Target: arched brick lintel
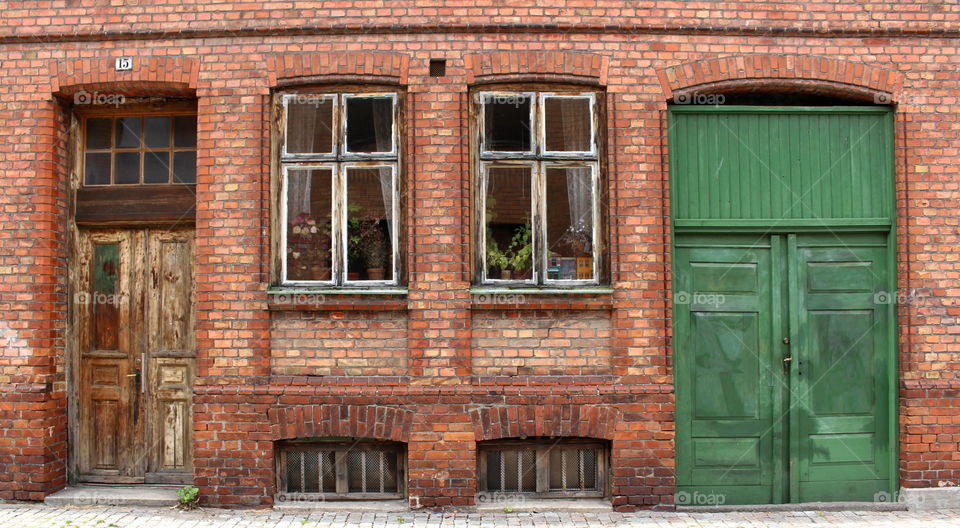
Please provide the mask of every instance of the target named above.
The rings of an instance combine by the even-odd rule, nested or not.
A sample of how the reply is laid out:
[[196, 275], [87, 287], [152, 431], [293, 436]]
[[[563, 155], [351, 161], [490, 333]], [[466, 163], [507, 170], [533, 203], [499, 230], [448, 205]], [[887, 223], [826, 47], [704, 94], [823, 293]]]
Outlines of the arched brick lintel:
[[269, 409], [268, 415], [271, 426], [271, 440], [277, 440], [314, 437], [344, 437], [371, 438], [401, 442], [408, 442], [413, 416], [411, 411], [383, 406], [348, 405], [325, 404], [321, 405], [284, 407]]
[[524, 437], [578, 437], [612, 439], [620, 418], [620, 411], [614, 407], [598, 405], [539, 405], [537, 406], [498, 406], [473, 409], [470, 413], [475, 435], [477, 441]]
[[51, 91], [55, 94], [68, 97], [80, 92], [108, 91], [129, 96], [169, 95], [174, 96], [195, 96], [199, 74], [200, 60], [180, 57], [133, 57], [132, 69], [121, 71], [116, 70], [116, 58], [100, 59], [80, 59], [53, 63], [51, 67]]
[[834, 94], [846, 94], [858, 99], [868, 95], [879, 102], [896, 102], [896, 96], [902, 88], [902, 73], [860, 63], [807, 55], [757, 54], [722, 57], [690, 62], [656, 70], [666, 100], [674, 99], [676, 93], [717, 92], [724, 88], [741, 89], [748, 86], [781, 89], [795, 87], [809, 87], [823, 83], [824, 89]]
[[514, 51], [499, 51], [487, 53], [465, 55], [465, 62], [468, 84], [487, 84], [495, 82], [526, 82], [530, 81], [553, 82], [567, 82], [602, 86], [606, 85], [609, 65], [609, 57], [595, 54], [570, 52]]
[[306, 84], [317, 82], [368, 82], [398, 85], [407, 85], [409, 66], [409, 56], [401, 53], [377, 52], [344, 52], [342, 53], [307, 53], [272, 56], [267, 58], [267, 70], [271, 86]]

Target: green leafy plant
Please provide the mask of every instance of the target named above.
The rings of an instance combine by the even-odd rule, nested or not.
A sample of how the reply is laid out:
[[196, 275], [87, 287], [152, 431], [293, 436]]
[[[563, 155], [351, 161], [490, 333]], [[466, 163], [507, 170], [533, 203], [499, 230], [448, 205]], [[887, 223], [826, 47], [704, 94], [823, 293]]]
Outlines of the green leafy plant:
[[178, 507], [181, 509], [190, 510], [195, 508], [199, 501], [199, 489], [194, 486], [184, 486], [176, 491], [178, 499]]

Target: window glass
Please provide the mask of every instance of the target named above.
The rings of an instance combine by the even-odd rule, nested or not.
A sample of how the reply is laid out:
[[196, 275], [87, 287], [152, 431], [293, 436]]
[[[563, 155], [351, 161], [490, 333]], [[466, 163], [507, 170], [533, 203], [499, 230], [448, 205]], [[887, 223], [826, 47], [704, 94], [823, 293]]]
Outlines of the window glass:
[[175, 151], [173, 154], [174, 165], [173, 163], [173, 179], [174, 183], [182, 183], [191, 184], [196, 183], [196, 151]]
[[594, 234], [593, 223], [594, 203], [591, 167], [555, 167], [547, 166], [546, 171], [546, 215], [548, 258], [547, 272], [549, 278], [557, 280], [589, 280], [593, 278], [593, 256]]
[[351, 153], [362, 153], [391, 152], [393, 148], [393, 99], [377, 97], [347, 97], [346, 102], [346, 129], [347, 151]]
[[287, 221], [286, 226], [286, 244], [287, 276], [290, 280], [307, 281], [329, 281], [332, 277], [332, 206], [331, 193], [333, 177], [333, 172], [330, 168], [289, 170], [287, 174], [288, 190], [286, 200]]
[[290, 154], [333, 153], [334, 139], [333, 129], [334, 123], [333, 109], [335, 104], [333, 99], [316, 96], [300, 95], [289, 99], [287, 105], [286, 152]]
[[122, 117], [115, 120], [115, 139], [116, 137], [115, 147], [120, 148], [140, 148], [141, 117]]
[[484, 96], [483, 113], [484, 130], [483, 145], [485, 150], [493, 152], [527, 152], [532, 150], [532, 137], [531, 114], [532, 96], [521, 94], [488, 94]]
[[169, 147], [171, 130], [170, 116], [151, 116], [144, 119], [144, 126], [145, 146], [148, 148], [165, 148]]
[[347, 270], [353, 276], [347, 280], [371, 280], [375, 281], [392, 280], [392, 263], [393, 245], [391, 233], [392, 220], [393, 184], [392, 171], [390, 167], [378, 167], [366, 168], [348, 167], [346, 171], [347, 193], [347, 241], [348, 255]]
[[195, 148], [197, 144], [197, 122], [195, 116], [174, 116], [174, 146], [180, 148]]
[[533, 262], [533, 237], [531, 221], [532, 173], [532, 166], [490, 166], [487, 171], [487, 183], [485, 195], [486, 248], [487, 278], [497, 280], [528, 280], [532, 278]]
[[148, 151], [144, 153], [144, 169], [143, 182], [149, 184], [164, 183], [168, 183], [169, 179], [170, 163], [170, 153], [167, 151]]
[[114, 158], [114, 172], [115, 184], [138, 184], [140, 174], [140, 152], [117, 152]]
[[91, 118], [87, 120], [86, 137], [86, 148], [91, 150], [98, 149], [109, 149], [111, 145], [112, 119], [108, 118]]
[[111, 177], [111, 157], [110, 153], [87, 153], [85, 156], [84, 169], [84, 185], [109, 185]]
[[544, 138], [546, 151], [555, 152], [565, 151], [570, 152], [580, 152], [591, 151], [591, 122], [590, 99], [586, 98], [556, 97], [545, 97], [544, 102]]

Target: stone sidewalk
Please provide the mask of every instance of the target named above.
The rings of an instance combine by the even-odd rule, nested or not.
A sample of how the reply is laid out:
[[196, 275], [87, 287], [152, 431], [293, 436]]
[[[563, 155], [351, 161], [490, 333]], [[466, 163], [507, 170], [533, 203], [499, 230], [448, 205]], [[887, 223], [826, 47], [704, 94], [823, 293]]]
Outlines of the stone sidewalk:
[[960, 526], [960, 510], [924, 512], [830, 512], [689, 513], [643, 512], [628, 514], [529, 513], [495, 514], [410, 512], [404, 513], [321, 513], [303, 514], [283, 513], [270, 510], [230, 510], [208, 509], [191, 512], [182, 512], [169, 508], [129, 508], [107, 507], [59, 508], [30, 503], [0, 504], [0, 527], [5, 528], [320, 528], [331, 527], [382, 528], [409, 528], [564, 527], [575, 528], [598, 527], [724, 527], [731, 528], [823, 526], [838, 527], [954, 528]]

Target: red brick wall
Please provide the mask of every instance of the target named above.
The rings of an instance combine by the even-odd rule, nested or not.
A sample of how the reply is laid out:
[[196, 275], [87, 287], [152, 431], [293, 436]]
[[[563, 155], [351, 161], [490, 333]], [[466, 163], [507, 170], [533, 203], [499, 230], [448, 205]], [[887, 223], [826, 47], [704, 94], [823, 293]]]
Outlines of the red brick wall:
[[282, 313], [274, 317], [271, 332], [272, 374], [276, 376], [405, 376], [407, 372], [407, 323], [405, 313], [389, 312], [335, 312], [318, 315], [310, 312], [300, 313]]
[[[475, 409], [503, 406], [534, 410], [533, 422], [542, 406], [614, 406], [621, 413], [597, 415], [612, 445], [613, 503], [621, 509], [673, 503], [673, 407], [669, 312], [668, 194], [664, 138], [666, 101], [674, 92], [730, 85], [789, 90], [800, 83], [830, 92], [896, 102], [898, 228], [901, 290], [921, 292], [900, 308], [901, 379], [901, 479], [907, 487], [960, 479], [956, 437], [960, 362], [957, 350], [958, 251], [960, 80], [953, 69], [960, 46], [960, 7], [948, 2], [727, 2], [608, 2], [602, 6], [562, 0], [534, 7], [506, 7], [495, 1], [457, 9], [437, 0], [393, 2], [382, 8], [354, 2], [240, 4], [172, 1], [114, 7], [37, 2], [0, 11], [0, 317], [0, 497], [37, 499], [63, 485], [67, 471], [66, 406], [67, 181], [66, 126], [72, 95], [79, 89], [198, 97], [197, 269], [198, 361], [195, 419], [196, 480], [208, 504], [269, 505], [273, 491], [273, 409], [309, 405], [382, 406], [410, 411], [409, 494], [414, 505], [472, 504], [475, 494]], [[383, 81], [405, 87], [405, 158], [407, 297], [336, 299], [345, 321], [406, 323], [403, 376], [382, 376], [368, 363], [361, 378], [272, 375], [285, 331], [332, 339], [348, 333], [329, 315], [299, 316], [269, 309], [269, 94], [272, 87], [301, 77], [315, 81]], [[470, 202], [467, 91], [472, 82], [525, 81], [581, 82], [607, 90], [607, 172], [613, 294], [548, 296], [527, 299], [524, 309], [552, 310], [558, 329], [586, 308], [610, 314], [601, 372], [585, 372], [585, 355], [551, 355], [550, 369], [493, 381], [476, 370], [505, 368], [504, 364], [482, 364], [507, 337], [502, 313], [517, 307], [470, 294]], [[428, 59], [447, 58], [447, 76], [429, 77]], [[322, 347], [307, 351], [303, 363], [321, 374]], [[134, 71], [115, 74], [111, 59], [134, 56]], [[379, 335], [368, 342], [371, 359], [390, 356]], [[362, 316], [380, 308], [405, 314]]]
[[612, 329], [609, 314], [601, 312], [537, 312], [486, 311], [475, 313], [472, 319], [472, 375], [477, 376], [555, 376], [612, 375], [611, 352]]

